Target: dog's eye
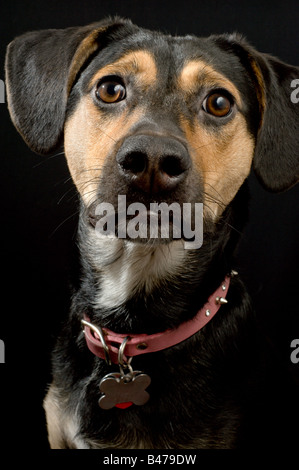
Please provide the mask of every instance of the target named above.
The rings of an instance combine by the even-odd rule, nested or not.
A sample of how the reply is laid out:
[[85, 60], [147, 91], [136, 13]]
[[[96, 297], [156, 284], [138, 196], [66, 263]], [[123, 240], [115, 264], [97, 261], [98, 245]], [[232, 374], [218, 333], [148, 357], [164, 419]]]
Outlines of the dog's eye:
[[112, 80], [108, 80], [106, 81], [101, 81], [98, 85], [96, 91], [96, 97], [100, 100], [105, 103], [115, 103], [120, 101], [124, 99], [126, 95], [126, 91], [124, 85], [118, 81]]
[[219, 117], [224, 117], [228, 115], [231, 111], [232, 107], [232, 100], [230, 100], [228, 96], [221, 92], [213, 92], [204, 99], [203, 106], [204, 111], [214, 116]]

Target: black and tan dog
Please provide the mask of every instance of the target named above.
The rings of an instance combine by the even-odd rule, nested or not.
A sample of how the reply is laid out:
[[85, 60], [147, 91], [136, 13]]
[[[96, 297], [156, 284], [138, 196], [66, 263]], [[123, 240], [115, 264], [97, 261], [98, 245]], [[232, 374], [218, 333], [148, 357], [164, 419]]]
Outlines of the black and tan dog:
[[[79, 238], [81, 257], [81, 286], [73, 296], [71, 313], [53, 355], [53, 381], [45, 401], [50, 445], [55, 448], [229, 448], [257, 443], [264, 433], [280, 440], [285, 432], [279, 426], [269, 434], [277, 418], [281, 404], [277, 401], [274, 413], [266, 404], [272, 398], [264, 390], [265, 375], [261, 365], [255, 322], [249, 298], [238, 276], [230, 276], [234, 249], [246, 217], [247, 194], [246, 181], [252, 166], [264, 186], [272, 191], [286, 190], [299, 179], [299, 108], [290, 101], [292, 79], [299, 77], [299, 69], [256, 51], [237, 35], [223, 35], [206, 38], [169, 36], [139, 28], [129, 21], [116, 18], [82, 27], [31, 32], [14, 40], [8, 47], [6, 66], [9, 110], [14, 124], [30, 148], [41, 154], [51, 154], [63, 142], [68, 165], [81, 199]], [[150, 203], [204, 203], [203, 246], [198, 249], [184, 249], [183, 239], [129, 239], [116, 236], [98, 237], [95, 230], [97, 205], [105, 201], [117, 207], [118, 195], [126, 195], [127, 203], [142, 202], [148, 209]], [[128, 389], [144, 383], [142, 403], [126, 392], [121, 400], [113, 388], [114, 406], [101, 403], [110, 383]], [[201, 314], [206, 325], [188, 333]], [[158, 333], [161, 341], [155, 353], [150, 348]], [[171, 347], [165, 339], [177, 332], [179, 336]], [[207, 323], [213, 308], [213, 294], [218, 313]], [[142, 339], [133, 352], [134, 338]], [[123, 339], [120, 345], [113, 335]]]

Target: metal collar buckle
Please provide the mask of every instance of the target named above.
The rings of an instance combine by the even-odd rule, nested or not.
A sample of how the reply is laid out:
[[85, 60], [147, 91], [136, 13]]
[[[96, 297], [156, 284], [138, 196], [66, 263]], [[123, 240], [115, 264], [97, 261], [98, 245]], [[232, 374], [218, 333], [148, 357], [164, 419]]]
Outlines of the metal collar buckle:
[[[107, 345], [105, 340], [103, 331], [101, 327], [97, 327], [91, 323], [83, 319], [82, 318], [81, 322], [84, 326], [88, 326], [91, 330], [97, 334], [100, 339], [101, 342], [104, 350], [106, 363], [110, 366], [112, 363], [110, 355], [110, 351], [108, 346]], [[123, 352], [122, 350], [122, 354], [123, 356]]]
[[[110, 366], [112, 363], [109, 348], [105, 340], [105, 336], [103, 331], [101, 327], [98, 327], [89, 322], [82, 318], [81, 322], [84, 326], [88, 326], [93, 332], [97, 334], [102, 344], [104, 350], [106, 363]], [[118, 364], [122, 373], [124, 374], [123, 369], [127, 367], [131, 373], [132, 369], [131, 365], [132, 357], [125, 360], [124, 353], [127, 342], [130, 338], [129, 336], [126, 336], [120, 346], [118, 352]]]
[[125, 368], [129, 369], [129, 374], [131, 375], [133, 374], [133, 370], [131, 364], [133, 357], [130, 357], [126, 360], [124, 360], [124, 353], [127, 342], [130, 338], [129, 336], [126, 336], [123, 341], [119, 348], [118, 355], [118, 363], [120, 370], [121, 374], [124, 376], [125, 374], [123, 369]]

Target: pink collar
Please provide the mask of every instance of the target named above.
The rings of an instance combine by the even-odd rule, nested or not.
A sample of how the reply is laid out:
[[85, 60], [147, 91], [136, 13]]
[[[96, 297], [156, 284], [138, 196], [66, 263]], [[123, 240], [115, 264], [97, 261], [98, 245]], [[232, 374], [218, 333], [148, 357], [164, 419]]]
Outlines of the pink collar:
[[125, 351], [122, 351], [124, 359], [142, 354], [151, 353], [166, 349], [180, 343], [193, 335], [203, 328], [214, 316], [218, 311], [221, 305], [227, 303], [226, 296], [230, 282], [230, 278], [228, 275], [224, 281], [214, 293], [209, 298], [207, 302], [202, 309], [200, 309], [194, 318], [188, 321], [183, 323], [178, 327], [174, 329], [169, 329], [163, 332], [150, 335], [144, 334], [132, 334], [128, 335], [115, 333], [106, 328], [101, 329], [91, 324], [86, 316], [82, 322], [88, 348], [94, 354], [110, 363], [118, 364], [119, 353], [119, 349], [126, 338], [125, 347]]

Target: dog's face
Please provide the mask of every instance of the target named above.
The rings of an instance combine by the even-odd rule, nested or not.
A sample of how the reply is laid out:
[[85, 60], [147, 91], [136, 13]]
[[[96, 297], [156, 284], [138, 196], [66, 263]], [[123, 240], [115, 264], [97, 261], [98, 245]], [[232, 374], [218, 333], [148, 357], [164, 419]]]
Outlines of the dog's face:
[[299, 176], [298, 106], [291, 103], [291, 80], [299, 76], [298, 69], [258, 53], [238, 36], [214, 36], [204, 39], [193, 37], [171, 37], [141, 29], [125, 20], [106, 21], [85, 27], [30, 33], [17, 39], [9, 47], [6, 64], [9, 105], [14, 122], [28, 144], [39, 153], [52, 153], [64, 134], [65, 152], [72, 177], [92, 219], [92, 209], [97, 202], [107, 201], [116, 206], [118, 194], [127, 195], [127, 204], [138, 201], [147, 205], [151, 202], [203, 202], [205, 217], [216, 221], [231, 201], [248, 175], [253, 164], [262, 183], [271, 190], [283, 190], [296, 183]]
[[[98, 53], [84, 72], [74, 87], [70, 96], [71, 106], [65, 125], [65, 150], [70, 170], [78, 189], [87, 205], [97, 199], [117, 204], [117, 194], [126, 194], [128, 202], [140, 201], [147, 205], [151, 200], [182, 203], [204, 201], [209, 217], [217, 217], [232, 199], [249, 173], [254, 153], [255, 139], [259, 124], [259, 104], [252, 81], [244, 68], [238, 67], [238, 58], [234, 56], [230, 58], [216, 46], [214, 40], [180, 39], [156, 36], [150, 32], [134, 34], [125, 39], [125, 47], [110, 47], [105, 54]], [[218, 62], [213, 65], [218, 52]]]

